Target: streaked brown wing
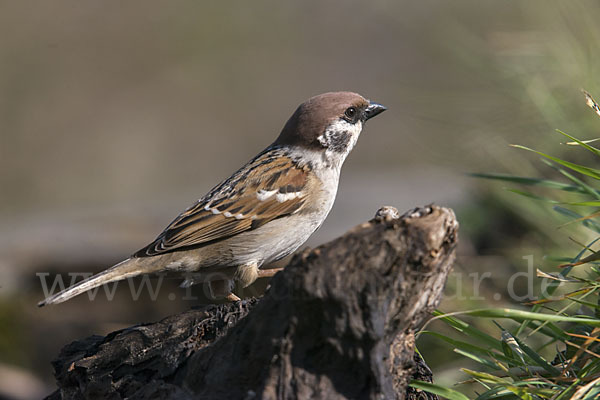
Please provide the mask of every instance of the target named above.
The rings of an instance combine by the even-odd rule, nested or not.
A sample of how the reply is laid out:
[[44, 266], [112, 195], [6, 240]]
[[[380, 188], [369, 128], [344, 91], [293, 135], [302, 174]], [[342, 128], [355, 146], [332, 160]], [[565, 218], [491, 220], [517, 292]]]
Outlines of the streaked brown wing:
[[298, 167], [290, 158], [265, 152], [237, 172], [228, 180], [215, 187], [211, 192], [181, 214], [150, 244], [136, 253], [136, 257], [152, 256], [168, 252], [200, 246], [216, 241], [222, 240], [245, 231], [254, 229], [274, 219], [297, 212], [304, 205], [308, 180], [307, 169]]

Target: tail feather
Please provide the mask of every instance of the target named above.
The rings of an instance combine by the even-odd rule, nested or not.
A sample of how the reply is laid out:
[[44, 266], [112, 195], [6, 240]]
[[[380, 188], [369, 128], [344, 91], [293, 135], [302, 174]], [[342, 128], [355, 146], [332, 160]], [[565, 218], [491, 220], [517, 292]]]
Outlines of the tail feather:
[[107, 283], [118, 281], [139, 275], [143, 273], [152, 272], [142, 270], [142, 266], [138, 258], [129, 258], [113, 266], [74, 285], [39, 302], [37, 307], [42, 307], [46, 305], [61, 303], [87, 291]]

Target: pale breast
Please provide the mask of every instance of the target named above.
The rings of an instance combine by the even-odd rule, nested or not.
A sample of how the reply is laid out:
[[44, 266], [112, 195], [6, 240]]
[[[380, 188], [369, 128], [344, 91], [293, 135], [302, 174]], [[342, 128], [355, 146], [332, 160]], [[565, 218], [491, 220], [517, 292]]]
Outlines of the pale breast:
[[298, 212], [291, 215], [273, 220], [262, 226], [250, 231], [244, 232], [215, 245], [214, 250], [221, 254], [220, 263], [227, 259], [229, 265], [242, 265], [256, 262], [260, 265], [280, 259], [292, 253], [305, 243], [308, 239], [322, 224], [333, 206], [337, 190], [338, 174], [335, 170], [323, 171], [316, 175], [316, 181], [310, 183], [317, 186], [310, 188], [315, 195], [309, 203]]
[[191, 271], [196, 271], [212, 267], [231, 267], [255, 263], [259, 265], [280, 259], [290, 254], [303, 245], [306, 241], [322, 224], [332, 208], [336, 196], [339, 178], [339, 168], [325, 166], [322, 154], [315, 154], [311, 157], [304, 154], [303, 165], [311, 164], [310, 169], [313, 173], [308, 175], [306, 185], [302, 192], [310, 193], [302, 207], [293, 213], [272, 220], [253, 229], [238, 233], [229, 238], [195, 249], [186, 250], [178, 252], [178, 257], [170, 256], [165, 254], [165, 259], [169, 259], [170, 269], [177, 269]]

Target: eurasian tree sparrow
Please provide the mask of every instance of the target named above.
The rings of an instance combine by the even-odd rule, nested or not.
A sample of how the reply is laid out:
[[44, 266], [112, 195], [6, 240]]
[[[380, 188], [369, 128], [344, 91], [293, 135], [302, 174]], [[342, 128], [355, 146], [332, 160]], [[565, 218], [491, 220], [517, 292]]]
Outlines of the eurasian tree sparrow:
[[182, 287], [201, 281], [208, 281], [213, 298], [239, 299], [232, 292], [235, 286], [246, 287], [262, 276], [273, 276], [274, 270], [260, 270], [261, 266], [289, 255], [305, 242], [320, 226], [332, 208], [337, 191], [341, 166], [356, 143], [365, 122], [385, 110], [384, 106], [371, 102], [353, 92], [331, 92], [312, 97], [298, 107], [274, 142], [244, 166], [179, 215], [154, 241], [125, 260], [40, 302], [39, 306], [60, 303], [100, 285], [143, 274], [176, 271], [187, 276]]

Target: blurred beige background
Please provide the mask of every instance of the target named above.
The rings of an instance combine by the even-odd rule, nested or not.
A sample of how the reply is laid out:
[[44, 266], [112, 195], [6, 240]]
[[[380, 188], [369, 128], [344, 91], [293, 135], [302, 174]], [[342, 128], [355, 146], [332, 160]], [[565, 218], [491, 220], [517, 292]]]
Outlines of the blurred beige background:
[[389, 110], [369, 123], [344, 169], [337, 201], [328, 220], [307, 245], [317, 245], [372, 217], [379, 205], [392, 204], [402, 210], [432, 202], [467, 211], [474, 200], [474, 183], [463, 174], [472, 171], [533, 171], [530, 164], [518, 158], [507, 161], [508, 143], [531, 145], [547, 138], [556, 127], [569, 131], [571, 121], [593, 127], [594, 117], [581, 106], [580, 86], [598, 94], [597, 68], [600, 55], [600, 7], [594, 1], [382, 1], [209, 2], [187, 1], [0, 1], [0, 397], [15, 398], [39, 397], [53, 389], [50, 362], [64, 343], [91, 334], [105, 334], [114, 329], [156, 319], [190, 306], [187, 302], [118, 302], [90, 302], [84, 297], [54, 308], [36, 309], [35, 304], [42, 297], [38, 272], [98, 271], [147, 244], [177, 214], [270, 143], [299, 103], [313, 95], [332, 90], [353, 90], [387, 106]]

